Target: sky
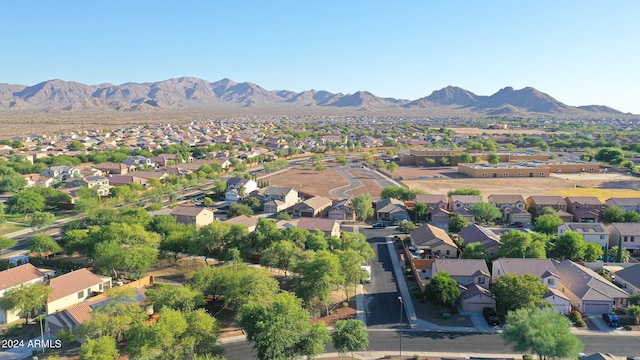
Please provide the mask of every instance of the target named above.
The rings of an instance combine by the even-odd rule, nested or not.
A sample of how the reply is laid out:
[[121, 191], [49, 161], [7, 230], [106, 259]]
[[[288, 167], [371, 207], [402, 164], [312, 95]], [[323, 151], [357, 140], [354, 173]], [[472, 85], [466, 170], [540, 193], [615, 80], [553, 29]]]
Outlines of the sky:
[[151, 82], [186, 76], [198, 77], [212, 82], [225, 78], [240, 82], [251, 82], [270, 90], [304, 91], [312, 89], [346, 93], [367, 90], [378, 96], [414, 100], [451, 84], [481, 95], [490, 95], [507, 86], [516, 88], [533, 87], [568, 105], [607, 105], [624, 112], [640, 113], [640, 0], [599, 1], [583, 0], [415, 0], [397, 1], [359, 0], [233, 1], [211, 0], [207, 1], [119, 0], [104, 1], [70, 0], [58, 1], [10, 0], [3, 2], [0, 14], [0, 83], [33, 85], [53, 78], [93, 85], [104, 83]]

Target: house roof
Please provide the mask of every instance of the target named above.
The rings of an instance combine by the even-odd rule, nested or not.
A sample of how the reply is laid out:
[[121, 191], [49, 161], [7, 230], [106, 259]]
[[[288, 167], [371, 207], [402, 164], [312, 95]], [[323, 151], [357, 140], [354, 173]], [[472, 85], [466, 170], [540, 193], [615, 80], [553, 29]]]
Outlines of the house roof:
[[295, 189], [288, 187], [269, 186], [264, 190], [263, 195], [270, 195], [285, 196], [292, 191], [296, 190]]
[[448, 272], [452, 276], [463, 276], [468, 277], [482, 275], [490, 277], [490, 274], [487, 266], [485, 260], [479, 259], [435, 259], [432, 268], [433, 274], [444, 271]]
[[629, 294], [603, 278], [592, 270], [568, 260], [562, 261], [554, 261], [555, 268], [562, 277], [562, 284], [578, 297], [583, 300], [597, 300], [606, 301], [618, 298], [627, 298]]
[[6, 270], [0, 272], [0, 290], [7, 289], [20, 284], [40, 278], [46, 275], [43, 273], [30, 263], [22, 265]]
[[458, 248], [455, 243], [444, 230], [429, 224], [425, 224], [417, 228], [411, 232], [410, 237], [412, 241], [416, 246], [421, 247], [433, 247], [439, 245], [443, 243], [452, 246], [450, 247]]
[[88, 288], [105, 282], [104, 279], [94, 274], [86, 268], [83, 268], [57, 277], [50, 280], [50, 286], [52, 289], [51, 295], [48, 301], [49, 303]]
[[522, 195], [510, 194], [493, 194], [488, 197], [489, 200], [493, 200], [494, 203], [499, 204], [514, 204], [519, 202], [523, 202], [524, 204], [525, 200]]
[[389, 212], [400, 207], [404, 209], [405, 205], [403, 201], [396, 199], [392, 198], [388, 198], [386, 199], [382, 199], [376, 202], [376, 212]]
[[455, 202], [468, 203], [468, 204], [482, 202], [482, 198], [481, 196], [473, 195], [451, 195], [450, 198], [451, 202]]
[[492, 231], [487, 228], [480, 226], [476, 224], [471, 224], [461, 230], [458, 234], [464, 241], [465, 245], [475, 242], [480, 242], [486, 248], [493, 246], [496, 246], [500, 244], [500, 237]]
[[434, 204], [441, 202], [446, 202], [446, 197], [445, 195], [437, 194], [417, 194], [415, 200], [416, 203], [421, 202], [419, 203]]
[[249, 179], [236, 177], [232, 177], [227, 180], [227, 186], [232, 187], [232, 186], [237, 187], [246, 185], [249, 181]]
[[596, 353], [585, 357], [581, 357], [581, 360], [623, 360], [624, 358], [614, 356], [610, 354]]
[[557, 205], [559, 204], [566, 205], [566, 203], [565, 199], [560, 196], [546, 195], [533, 195], [528, 198], [532, 200], [536, 205]]
[[495, 265], [498, 261], [502, 265], [502, 269], [507, 273], [518, 275], [527, 274], [531, 274], [543, 278], [553, 275], [557, 277], [560, 277], [553, 263], [550, 259], [515, 258], [500, 258], [493, 261], [493, 270], [497, 269]]
[[174, 216], [187, 216], [194, 217], [199, 215], [200, 213], [208, 211], [213, 213], [214, 212], [210, 209], [205, 207], [187, 206], [179, 206], [172, 210], [170, 214]]
[[640, 198], [610, 198], [605, 201], [606, 204], [618, 206], [623, 207], [639, 207], [640, 205]]
[[312, 218], [304, 217], [300, 218], [297, 224], [297, 227], [303, 229], [310, 231], [320, 230], [325, 232], [329, 232], [333, 231], [336, 223], [338, 223], [336, 219], [316, 218]]
[[640, 264], [636, 264], [625, 268], [625, 269], [617, 271], [615, 274], [616, 279], [621, 279], [632, 285], [640, 290]]
[[609, 232], [602, 223], [580, 223], [572, 222], [570, 223], [565, 223], [559, 226], [564, 226], [570, 230], [570, 231], [574, 231], [583, 234], [609, 234]]
[[311, 198], [306, 200], [302, 203], [303, 205], [313, 209], [317, 209], [330, 206], [333, 204], [332, 200], [321, 196], [315, 196]]
[[465, 291], [462, 292], [461, 297], [463, 299], [467, 299], [480, 295], [485, 295], [485, 296], [493, 298], [493, 296], [491, 292], [487, 289], [474, 283], [468, 285], [464, 287]]
[[636, 236], [640, 235], [640, 223], [611, 223], [609, 226], [618, 233], [623, 236], [628, 235]]
[[253, 227], [255, 228], [259, 220], [259, 217], [248, 217], [245, 215], [239, 215], [239, 216], [229, 219], [223, 222], [230, 224], [237, 224], [247, 226], [248, 228]]
[[561, 298], [565, 300], [570, 301], [570, 299], [564, 294], [560, 291], [556, 289], [552, 288], [548, 288], [548, 291], [544, 294], [543, 298], [545, 299], [549, 297], [554, 296]]
[[597, 197], [593, 196], [569, 196], [564, 199], [568, 203], [576, 203], [588, 205], [602, 205], [602, 202]]

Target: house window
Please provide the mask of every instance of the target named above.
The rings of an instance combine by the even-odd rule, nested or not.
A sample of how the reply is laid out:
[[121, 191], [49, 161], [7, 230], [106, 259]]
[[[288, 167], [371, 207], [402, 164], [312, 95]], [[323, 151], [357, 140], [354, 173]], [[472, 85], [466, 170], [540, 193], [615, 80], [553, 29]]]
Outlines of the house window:
[[505, 177], [509, 176], [509, 173], [508, 172], [504, 172], [503, 174]]
[[604, 235], [600, 235], [600, 239], [604, 239]]
[[544, 172], [540, 172], [539, 174], [540, 176], [544, 176], [546, 174]]
[[627, 242], [628, 241], [627, 236], [624, 236], [623, 238], [623, 242]]
[[631, 236], [630, 238], [630, 242], [634, 242], [634, 236]]
[[84, 296], [84, 290], [79, 292], [78, 293], [78, 299], [82, 299]]
[[479, 279], [478, 277], [478, 284], [485, 284], [485, 279], [484, 277], [480, 277]]
[[524, 173], [523, 172], [519, 172], [518, 175], [519, 176], [524, 176]]
[[446, 255], [450, 255], [450, 250], [446, 250]]
[[482, 177], [486, 177], [489, 175], [486, 173], [482, 173]]
[[555, 283], [554, 279], [550, 278], [547, 280], [549, 286], [550, 285], [555, 285]]
[[103, 284], [99, 284], [99, 291], [102, 291], [103, 289]]

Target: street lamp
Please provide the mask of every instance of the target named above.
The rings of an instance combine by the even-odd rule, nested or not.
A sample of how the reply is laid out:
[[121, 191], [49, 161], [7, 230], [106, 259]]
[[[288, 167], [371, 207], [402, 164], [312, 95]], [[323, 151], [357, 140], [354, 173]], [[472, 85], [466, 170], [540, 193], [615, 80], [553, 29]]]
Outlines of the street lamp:
[[403, 311], [403, 300], [402, 296], [398, 296], [398, 299], [400, 303], [400, 329], [399, 348], [399, 355], [401, 358], [402, 354], [402, 337], [403, 317], [402, 315]]

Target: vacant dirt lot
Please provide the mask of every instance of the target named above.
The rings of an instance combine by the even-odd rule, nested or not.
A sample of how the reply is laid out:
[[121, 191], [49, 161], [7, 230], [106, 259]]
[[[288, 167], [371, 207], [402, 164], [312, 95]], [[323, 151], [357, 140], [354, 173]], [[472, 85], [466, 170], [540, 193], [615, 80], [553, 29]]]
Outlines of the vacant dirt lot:
[[588, 196], [595, 196], [604, 201], [611, 197], [640, 197], [640, 183], [636, 178], [616, 175], [615, 177], [596, 175], [565, 175], [546, 178], [466, 178], [435, 180], [431, 179], [425, 180], [408, 180], [402, 181], [411, 189], [421, 189], [431, 194], [445, 194], [450, 190], [469, 187], [479, 189], [485, 199], [492, 194], [520, 194], [526, 198], [532, 195]]
[[[291, 187], [301, 192], [303, 192], [335, 199], [330, 193], [331, 190], [348, 185], [348, 181], [331, 168], [327, 168], [323, 171], [319, 172], [311, 168], [305, 168], [298, 167], [268, 176], [262, 179], [269, 182], [269, 185], [276, 186]], [[348, 191], [348, 195], [355, 196], [365, 193], [369, 193], [374, 197], [379, 196], [382, 189], [371, 179], [371, 175], [363, 173], [358, 167], [352, 169], [345, 167], [344, 169], [350, 172], [352, 175], [363, 183], [362, 187]]]
[[447, 128], [452, 130], [459, 134], [479, 135], [482, 134], [529, 134], [540, 134], [548, 132], [541, 129], [489, 129], [469, 128], [447, 127]]

